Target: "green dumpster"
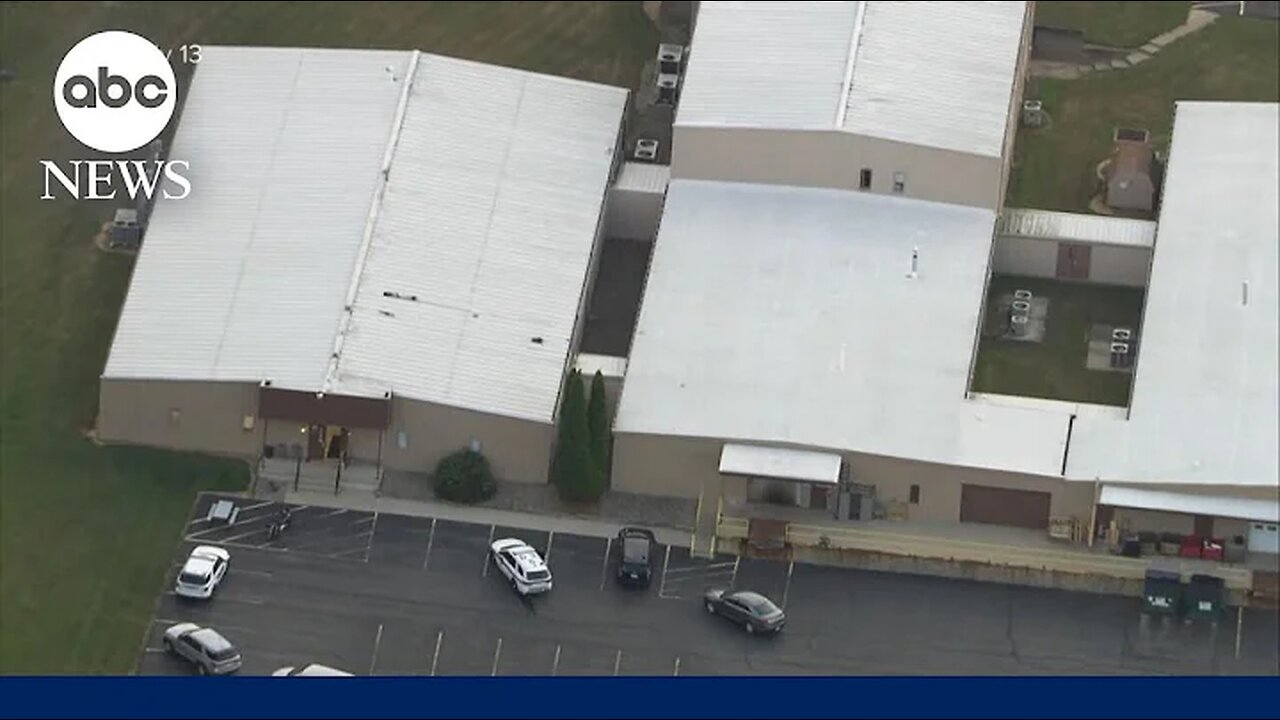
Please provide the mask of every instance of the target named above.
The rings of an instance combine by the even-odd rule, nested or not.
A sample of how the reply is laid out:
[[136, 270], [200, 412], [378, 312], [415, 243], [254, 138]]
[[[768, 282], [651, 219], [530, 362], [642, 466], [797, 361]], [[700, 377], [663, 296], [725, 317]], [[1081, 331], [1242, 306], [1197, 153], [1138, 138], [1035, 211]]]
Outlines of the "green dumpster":
[[1222, 578], [1206, 575], [1192, 575], [1184, 595], [1184, 614], [1188, 619], [1205, 620], [1216, 622], [1223, 617], [1226, 611], [1226, 600], [1225, 583]]
[[1155, 615], [1173, 615], [1177, 613], [1181, 606], [1183, 594], [1180, 572], [1158, 569], [1147, 569], [1145, 577], [1143, 608], [1144, 613]]

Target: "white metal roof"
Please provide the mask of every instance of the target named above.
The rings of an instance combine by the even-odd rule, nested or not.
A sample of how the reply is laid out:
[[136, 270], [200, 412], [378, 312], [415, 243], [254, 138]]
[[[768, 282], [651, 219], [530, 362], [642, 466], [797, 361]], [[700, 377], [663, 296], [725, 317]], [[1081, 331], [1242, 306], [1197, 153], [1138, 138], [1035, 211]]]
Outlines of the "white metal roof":
[[148, 231], [104, 377], [271, 381], [278, 387], [360, 394], [383, 392], [518, 417], [551, 419], [607, 188], [626, 96], [623, 89], [435, 56], [400, 52], [205, 47], [171, 157], [190, 161], [191, 196], [181, 201], [159, 201]]
[[[972, 402], [965, 399], [970, 353], [975, 339], [995, 218], [990, 210], [855, 192], [673, 179], [668, 194], [615, 423], [616, 432], [710, 437], [742, 442], [791, 444], [817, 449], [848, 450], [935, 462], [1054, 475], [1060, 473], [1068, 420], [1063, 413]], [[909, 280], [912, 247], [919, 248], [919, 276]]]
[[718, 472], [726, 474], [837, 484], [839, 480], [842, 458], [837, 454], [773, 447], [726, 443], [722, 449]]
[[701, 2], [676, 121], [677, 125], [844, 131], [902, 142], [997, 157], [1002, 154], [1021, 46], [1026, 2]]
[[338, 392], [362, 393], [389, 390], [398, 395], [517, 417], [549, 421], [553, 417], [611, 171], [627, 92], [622, 89], [439, 56], [423, 55], [418, 65], [367, 259], [362, 268], [352, 317], [332, 388]]
[[1002, 154], [1021, 49], [1023, 22], [1027, 11], [1026, 2], [870, 2], [866, 6], [842, 127], [845, 131], [907, 143], [996, 157]]
[[1120, 422], [1091, 419], [1077, 423], [1071, 444], [1069, 476], [1091, 479], [1233, 485], [1278, 486], [1277, 440], [1280, 411], [1277, 296], [1280, 174], [1280, 113], [1276, 104], [1181, 102], [1177, 108], [1139, 348], [1129, 421]]
[[1280, 500], [1271, 500], [1181, 493], [1110, 485], [1103, 485], [1099, 500], [1100, 504], [1113, 506], [1258, 521], [1280, 522]]
[[182, 112], [181, 125], [169, 157], [188, 161], [192, 190], [186, 199], [156, 201], [103, 376], [114, 378], [271, 381], [278, 387], [316, 390], [323, 378], [342, 308], [401, 91], [388, 66], [402, 76], [411, 54], [403, 52], [205, 46]]
[[1040, 239], [1149, 248], [1154, 244], [1157, 224], [1153, 221], [1076, 213], [1029, 209], [1005, 208], [997, 224], [997, 235]]

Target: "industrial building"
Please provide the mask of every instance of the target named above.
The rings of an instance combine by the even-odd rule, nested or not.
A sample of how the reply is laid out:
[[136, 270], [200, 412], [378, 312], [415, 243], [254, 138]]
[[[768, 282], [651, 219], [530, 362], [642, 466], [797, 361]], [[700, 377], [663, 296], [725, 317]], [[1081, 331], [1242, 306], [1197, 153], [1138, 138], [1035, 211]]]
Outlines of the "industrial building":
[[[157, 203], [101, 383], [100, 439], [244, 456], [268, 473], [316, 468], [337, 480], [387, 468], [427, 473], [441, 456], [463, 447], [480, 448], [503, 481], [546, 482], [561, 387], [572, 366], [608, 369], [614, 434], [611, 485], [615, 491], [698, 500], [697, 527], [715, 534], [721, 516], [783, 510], [835, 524], [894, 515], [921, 524], [972, 523], [1043, 531], [1069, 520], [1079, 542], [1113, 526], [1238, 539], [1252, 553], [1280, 552], [1277, 457], [1277, 105], [1179, 102], [1156, 222], [1004, 208], [1031, 33], [1033, 3], [701, 3], [678, 89], [669, 165], [623, 163], [625, 90], [413, 52], [205, 48], [171, 155], [189, 160], [194, 190], [188, 200]], [[987, 289], [993, 272], [1146, 288], [1130, 404], [1123, 408], [970, 392]], [[598, 256], [606, 235], [654, 245], [627, 357], [580, 356], [580, 340]]]

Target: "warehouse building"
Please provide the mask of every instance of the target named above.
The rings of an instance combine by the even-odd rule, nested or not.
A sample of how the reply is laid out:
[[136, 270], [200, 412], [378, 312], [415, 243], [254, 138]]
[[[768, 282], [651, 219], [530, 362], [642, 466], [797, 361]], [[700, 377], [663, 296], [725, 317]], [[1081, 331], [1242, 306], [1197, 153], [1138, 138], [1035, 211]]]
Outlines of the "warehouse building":
[[171, 157], [188, 160], [193, 190], [187, 199], [157, 202], [101, 380], [99, 438], [279, 461], [335, 475], [344, 463], [429, 472], [439, 457], [464, 447], [482, 447], [499, 477], [545, 482], [561, 380], [574, 357], [608, 189], [620, 163], [620, 132], [628, 94], [622, 89], [416, 52], [206, 47], [186, 101]]

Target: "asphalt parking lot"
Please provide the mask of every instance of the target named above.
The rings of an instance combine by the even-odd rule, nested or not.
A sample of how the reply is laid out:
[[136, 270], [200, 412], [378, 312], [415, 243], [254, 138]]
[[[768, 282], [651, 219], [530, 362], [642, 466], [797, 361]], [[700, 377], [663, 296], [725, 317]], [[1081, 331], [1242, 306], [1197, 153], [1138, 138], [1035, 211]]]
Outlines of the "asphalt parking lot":
[[[317, 507], [294, 507], [293, 526], [275, 542], [267, 542], [267, 525], [280, 504], [240, 498], [241, 515], [233, 526], [213, 526], [203, 519], [215, 496], [202, 496], [171, 567], [168, 589], [190, 549], [198, 544], [222, 545], [232, 553], [230, 571], [212, 601], [188, 602], [165, 590], [138, 661], [139, 675], [191, 674], [191, 667], [162, 651], [161, 634], [173, 622], [190, 621], [215, 627], [242, 650], [245, 674], [267, 674], [283, 666], [317, 661], [363, 675], [623, 675], [1066, 674], [1280, 674], [1277, 614], [1246, 610], [1238, 660], [1235, 610], [1219, 628], [1141, 623], [1137, 600], [722, 556], [710, 561], [691, 558], [687, 547], [661, 546], [655, 557], [656, 578], [648, 591], [619, 589], [610, 574], [612, 539]], [[755, 637], [701, 610], [701, 593], [712, 585], [757, 589], [786, 607], [789, 625], [777, 638]], [[543, 552], [554, 575], [553, 591], [524, 600], [511, 590], [486, 555], [490, 539], [516, 536]]]

